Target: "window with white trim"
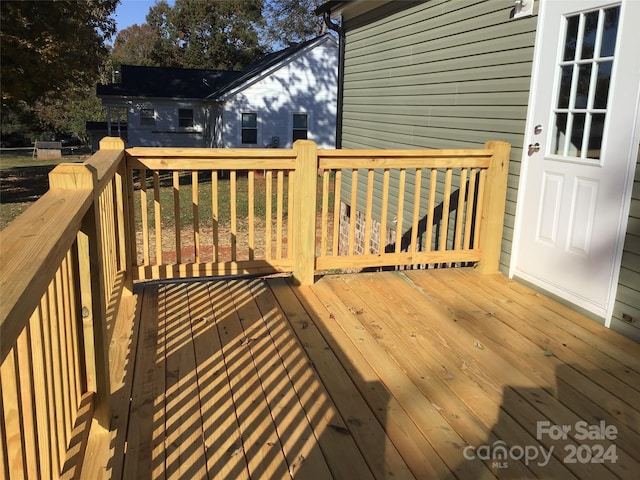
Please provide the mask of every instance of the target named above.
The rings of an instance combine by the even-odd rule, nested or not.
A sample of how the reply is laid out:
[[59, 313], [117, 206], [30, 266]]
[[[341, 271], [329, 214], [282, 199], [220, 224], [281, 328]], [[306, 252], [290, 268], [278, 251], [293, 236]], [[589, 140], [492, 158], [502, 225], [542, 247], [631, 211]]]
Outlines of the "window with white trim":
[[293, 127], [292, 136], [293, 142], [299, 139], [308, 139], [308, 114], [293, 114]]
[[258, 144], [257, 127], [257, 113], [242, 113], [241, 144]]

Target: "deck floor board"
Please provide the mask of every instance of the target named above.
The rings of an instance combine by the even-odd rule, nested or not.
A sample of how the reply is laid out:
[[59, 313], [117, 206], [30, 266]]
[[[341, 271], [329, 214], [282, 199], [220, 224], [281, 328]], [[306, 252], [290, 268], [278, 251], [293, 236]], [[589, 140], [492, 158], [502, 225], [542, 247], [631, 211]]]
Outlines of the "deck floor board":
[[[110, 457], [97, 455], [98, 446], [90, 440], [85, 466], [95, 478], [168, 478], [252, 479], [527, 478], [631, 478], [640, 468], [640, 346], [519, 283], [500, 276], [483, 276], [470, 269], [438, 269], [425, 271], [383, 272], [325, 276], [311, 286], [296, 287], [286, 278], [251, 278], [138, 284], [136, 306], [129, 305], [115, 327], [118, 337], [112, 341], [112, 377], [118, 379], [114, 394]], [[548, 461], [466, 457], [481, 446], [554, 450]], [[592, 449], [597, 444], [615, 449], [616, 463], [567, 462], [568, 449]], [[615, 439], [588, 440], [577, 437], [576, 425], [581, 423], [616, 427]], [[571, 426], [566, 440], [539, 433], [539, 423]]]

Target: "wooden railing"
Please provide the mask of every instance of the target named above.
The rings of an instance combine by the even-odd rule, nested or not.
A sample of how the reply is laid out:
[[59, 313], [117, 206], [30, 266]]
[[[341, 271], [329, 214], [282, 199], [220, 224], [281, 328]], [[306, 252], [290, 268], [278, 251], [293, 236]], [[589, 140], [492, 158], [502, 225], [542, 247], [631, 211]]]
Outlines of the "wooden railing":
[[2, 415], [0, 426], [0, 476], [7, 478], [77, 478], [91, 424], [94, 418], [102, 428], [108, 429], [110, 424], [109, 400], [110, 396], [107, 327], [113, 321], [122, 293], [130, 284], [126, 266], [131, 263], [127, 253], [126, 236], [128, 219], [124, 199], [124, 154], [122, 142], [107, 139], [101, 142], [101, 150], [84, 164], [67, 164], [56, 167], [50, 175], [50, 190], [2, 232], [0, 248], [0, 290], [2, 297], [0, 304], [0, 372]]
[[311, 284], [317, 271], [402, 265], [474, 263], [484, 272], [498, 272], [510, 147], [502, 142], [490, 142], [478, 150], [419, 151], [379, 150], [318, 150], [312, 141], [298, 141], [292, 149], [225, 149], [125, 148], [120, 139], [103, 139], [100, 151], [83, 164], [66, 164], [56, 167], [50, 175], [50, 190], [2, 232], [0, 244], [0, 366], [0, 400], [3, 415], [0, 424], [0, 471], [6, 478], [53, 478], [78, 476], [89, 428], [110, 428], [108, 338], [122, 297], [131, 291], [133, 280], [211, 276], [252, 272], [291, 272], [296, 283]]
[[[489, 142], [483, 150], [388, 150], [382, 151], [360, 150], [324, 150], [318, 152], [319, 168], [323, 172], [321, 246], [315, 265], [317, 270], [413, 265], [451, 264], [477, 262], [484, 272], [498, 272], [508, 171], [509, 145], [502, 142]], [[333, 212], [328, 211], [329, 191], [333, 191]], [[340, 212], [346, 203], [350, 212], [347, 219]], [[333, 218], [333, 229], [326, 228], [330, 214]], [[372, 230], [378, 231], [374, 240]], [[390, 202], [391, 189], [395, 194]], [[380, 192], [375, 198], [374, 191]]]
[[136, 246], [134, 276], [138, 279], [189, 277], [256, 272], [292, 271], [292, 235], [293, 223], [288, 221], [292, 209], [294, 172], [296, 168], [296, 150], [262, 149], [241, 150], [132, 148], [128, 150], [131, 206], [135, 217], [130, 239]]
[[[301, 283], [310, 283], [316, 271], [404, 265], [476, 263], [485, 271], [498, 271], [508, 168], [509, 146], [502, 142], [489, 142], [483, 150], [317, 150], [313, 142], [297, 142], [293, 149], [261, 149], [239, 150], [134, 148], [127, 150], [133, 213], [131, 242], [137, 244], [134, 273], [136, 279], [154, 279], [257, 272], [292, 272]], [[340, 211], [347, 205], [351, 213], [347, 219]], [[386, 241], [388, 228], [393, 238], [392, 242]], [[389, 200], [392, 189], [396, 196]]]

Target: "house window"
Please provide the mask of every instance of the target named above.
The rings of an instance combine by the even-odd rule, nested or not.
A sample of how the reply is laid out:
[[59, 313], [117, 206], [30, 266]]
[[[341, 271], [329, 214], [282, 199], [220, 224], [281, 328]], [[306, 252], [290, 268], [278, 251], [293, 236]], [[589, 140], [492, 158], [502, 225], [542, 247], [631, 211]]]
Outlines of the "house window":
[[257, 144], [257, 113], [242, 113], [242, 144]]
[[142, 108], [140, 111], [140, 126], [156, 126], [155, 113], [154, 109], [150, 108]]
[[178, 109], [179, 125], [180, 128], [190, 128], [194, 127], [194, 113], [193, 109]]
[[293, 130], [292, 137], [294, 142], [299, 139], [307, 139], [308, 127], [308, 114], [293, 114]]

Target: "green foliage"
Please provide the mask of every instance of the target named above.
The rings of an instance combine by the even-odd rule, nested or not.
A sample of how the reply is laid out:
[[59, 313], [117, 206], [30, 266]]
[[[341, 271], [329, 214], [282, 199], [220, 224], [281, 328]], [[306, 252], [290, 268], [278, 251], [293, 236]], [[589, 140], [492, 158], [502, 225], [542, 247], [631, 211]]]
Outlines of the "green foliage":
[[153, 64], [164, 66], [173, 66], [187, 68], [201, 68], [235, 70], [245, 67], [263, 53], [259, 40], [259, 32], [263, 22], [262, 15], [262, 0], [225, 0], [204, 2], [200, 0], [177, 0], [172, 8], [163, 0], [150, 9], [146, 22], [156, 34], [155, 44], [151, 57]]
[[152, 66], [158, 66], [154, 60], [154, 51], [160, 40], [157, 32], [147, 23], [142, 25], [133, 25], [119, 32], [114, 43], [111, 61], [114, 66], [125, 64], [129, 65]]
[[3, 1], [0, 10], [2, 52], [1, 73], [2, 80], [1, 89], [3, 100], [23, 101], [29, 103], [52, 91], [62, 91], [70, 81], [77, 85], [91, 85], [96, 79], [100, 65], [107, 55], [105, 42], [115, 31], [115, 22], [110, 16], [114, 11], [118, 0], [61, 0], [53, 2], [19, 1]]
[[115, 32], [115, 21], [111, 17], [119, 0], [62, 0], [44, 2], [32, 1], [2, 1], [0, 8], [2, 59], [1, 65], [2, 129], [3, 135], [16, 130], [33, 139], [42, 136], [44, 131], [78, 133], [84, 132], [84, 121], [92, 115], [99, 103], [93, 93], [100, 69], [109, 54], [105, 43]]
[[51, 133], [67, 133], [86, 138], [85, 133], [85, 123], [92, 120], [105, 118], [106, 114], [99, 99], [95, 95], [95, 86], [86, 87], [70, 85], [64, 90], [63, 96], [56, 92], [50, 92], [39, 99], [33, 106], [33, 110], [39, 121], [41, 130], [49, 135]]
[[223, 0], [213, 1], [191, 0], [176, 0], [172, 8], [165, 0], [161, 0], [150, 9], [146, 19], [148, 23], [141, 26], [135, 25], [119, 33], [115, 41], [112, 62], [117, 66], [122, 64], [155, 66], [236, 70], [242, 69], [267, 51], [273, 51], [315, 37], [324, 31], [322, 20], [313, 13], [322, 0]]
[[326, 30], [322, 18], [315, 15], [314, 10], [325, 0], [268, 0], [263, 13], [266, 20], [265, 35], [268, 42], [274, 46], [287, 46], [288, 44], [302, 42], [318, 36]]

